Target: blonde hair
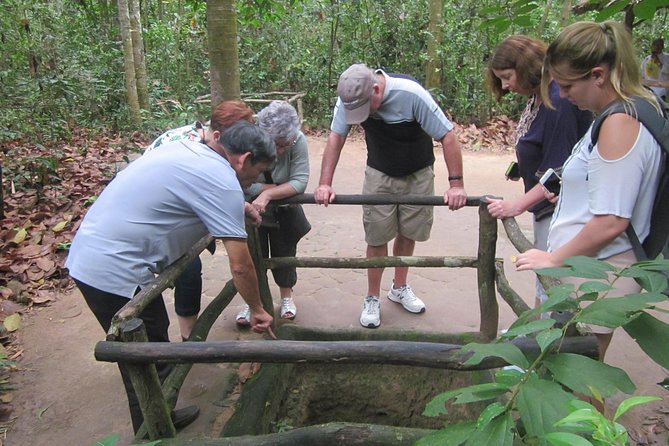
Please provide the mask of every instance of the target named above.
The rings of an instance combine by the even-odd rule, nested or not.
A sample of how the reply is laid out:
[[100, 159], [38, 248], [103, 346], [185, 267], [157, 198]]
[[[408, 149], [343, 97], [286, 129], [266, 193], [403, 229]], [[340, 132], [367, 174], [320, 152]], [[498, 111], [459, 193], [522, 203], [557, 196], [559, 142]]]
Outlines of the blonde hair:
[[552, 106], [548, 95], [550, 81], [554, 77], [571, 81], [579, 80], [589, 76], [593, 67], [606, 66], [609, 70], [608, 80], [619, 98], [634, 111], [631, 96], [640, 96], [650, 101], [659, 110], [659, 106], [654, 95], [642, 85], [639, 66], [629, 31], [620, 22], [608, 21], [601, 23], [582, 21], [573, 24], [565, 28], [548, 48], [544, 62], [541, 90], [542, 99], [546, 105]]

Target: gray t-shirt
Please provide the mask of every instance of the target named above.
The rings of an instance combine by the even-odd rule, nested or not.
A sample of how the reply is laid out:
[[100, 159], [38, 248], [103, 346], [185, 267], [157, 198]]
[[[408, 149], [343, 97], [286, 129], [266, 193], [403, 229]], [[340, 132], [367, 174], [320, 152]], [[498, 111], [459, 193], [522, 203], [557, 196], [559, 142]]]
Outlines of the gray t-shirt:
[[145, 287], [166, 267], [183, 255], [196, 242], [208, 233], [219, 238], [246, 238], [244, 219], [244, 196], [234, 171], [224, 158], [205, 145], [188, 141], [165, 143], [160, 150], [150, 151], [129, 165], [109, 184], [87, 213], [73, 241], [66, 264], [71, 276], [82, 282], [104, 291], [131, 298], [138, 287]]

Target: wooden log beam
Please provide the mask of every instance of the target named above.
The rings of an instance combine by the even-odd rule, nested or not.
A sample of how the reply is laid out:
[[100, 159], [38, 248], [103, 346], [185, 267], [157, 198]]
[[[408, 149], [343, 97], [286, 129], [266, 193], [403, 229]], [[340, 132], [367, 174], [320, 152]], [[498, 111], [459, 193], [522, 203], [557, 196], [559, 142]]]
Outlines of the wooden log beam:
[[[527, 239], [518, 225], [516, 220], [512, 217], [501, 220], [508, 236], [511, 242], [517, 250], [521, 253], [534, 248], [533, 244]], [[545, 290], [547, 290], [562, 283], [558, 279], [550, 277], [538, 275], [538, 279], [543, 286]]]
[[496, 278], [497, 290], [502, 298], [511, 308], [514, 313], [518, 316], [524, 312], [530, 310], [530, 308], [520, 295], [513, 290], [505, 276], [503, 264], [503, 260], [499, 260], [495, 262]]
[[[502, 358], [491, 357], [474, 366], [464, 364], [471, 354], [462, 354], [460, 345], [423, 342], [389, 341], [338, 341], [334, 342], [308, 341], [226, 341], [187, 343], [156, 343], [142, 342], [124, 343], [104, 341], [96, 343], [95, 356], [98, 361], [136, 363], [209, 363], [232, 362], [288, 363], [377, 364], [406, 365], [455, 370], [484, 370], [508, 365]], [[594, 357], [598, 354], [594, 336], [565, 338], [560, 350]], [[518, 338], [513, 341], [522, 351], [532, 354], [540, 350], [535, 340], [528, 338]]]
[[[248, 246], [254, 265], [259, 289], [260, 299], [264, 309], [268, 314], [273, 315], [274, 311], [272, 296], [267, 277], [267, 269], [264, 265], [260, 239], [258, 229], [253, 227], [247, 226], [246, 230], [248, 235], [247, 242]], [[276, 317], [271, 325], [273, 330], [275, 327]]]
[[[207, 305], [198, 318], [193, 328], [190, 336], [188, 342], [200, 342], [206, 340], [213, 324], [233, 299], [237, 292], [232, 280], [229, 280], [219, 294]], [[173, 408], [176, 403], [180, 389], [186, 377], [192, 366], [190, 363], [177, 364], [162, 385], [162, 390], [169, 407]]]
[[387, 329], [379, 330], [363, 330], [357, 329], [304, 327], [296, 324], [287, 323], [280, 326], [276, 335], [283, 340], [318, 341], [355, 341], [359, 340], [374, 341], [409, 341], [464, 345], [471, 342], [486, 342], [479, 331], [473, 332], [450, 333], [430, 331]]
[[[338, 205], [360, 205], [364, 204], [371, 205], [396, 204], [406, 204], [436, 206], [447, 206], [444, 202], [443, 196], [429, 196], [405, 194], [375, 194], [367, 195], [359, 194], [353, 195], [341, 194], [337, 194], [334, 200], [331, 204]], [[276, 205], [293, 203], [310, 204], [316, 204], [313, 194], [300, 194], [291, 197], [275, 201]], [[466, 206], [473, 206], [477, 207], [481, 204], [484, 197], [474, 196], [468, 196]]]
[[303, 268], [329, 268], [350, 269], [406, 266], [409, 267], [442, 267], [461, 268], [465, 267], [478, 268], [478, 259], [475, 257], [470, 257], [462, 256], [458, 257], [418, 256], [385, 256], [383, 257], [366, 258], [352, 257], [340, 257], [336, 258], [326, 257], [277, 257], [264, 260], [265, 267], [269, 269], [277, 267], [282, 267], [291, 266]]
[[332, 423], [309, 426], [275, 434], [221, 438], [197, 439], [163, 439], [160, 445], [167, 446], [285, 446], [307, 445], [330, 446], [353, 445], [380, 446], [410, 446], [423, 437], [434, 432], [434, 430], [355, 423]]
[[[146, 363], [138, 363], [119, 361], [119, 366], [130, 378], [138, 399], [144, 419], [142, 427], [146, 430], [150, 439], [153, 439], [176, 436], [176, 431], [171, 419], [170, 413], [162, 393], [159, 378], [154, 364]], [[128, 345], [133, 344], [158, 344], [149, 342], [142, 319], [131, 319], [120, 324], [122, 344]]]
[[146, 307], [149, 303], [159, 295], [167, 288], [173, 286], [174, 280], [182, 273], [186, 266], [208, 246], [214, 239], [212, 236], [208, 235], [201, 239], [184, 255], [165, 269], [150, 285], [143, 289], [115, 314], [107, 335], [108, 340], [117, 340], [120, 333], [119, 324], [123, 321], [137, 317]]
[[502, 224], [509, 239], [514, 247], [521, 253], [533, 248], [533, 244], [529, 241], [520, 228], [515, 218], [511, 217], [501, 219]]
[[[229, 280], [221, 291], [203, 311], [198, 318], [191, 332], [189, 342], [193, 342], [202, 341], [206, 339], [213, 324], [237, 293], [237, 291], [231, 279]], [[193, 363], [180, 363], [175, 366], [162, 385], [162, 392], [169, 411], [175, 407], [181, 387], [192, 367]], [[137, 433], [136, 438], [141, 439], [147, 435], [146, 425], [142, 425]]]

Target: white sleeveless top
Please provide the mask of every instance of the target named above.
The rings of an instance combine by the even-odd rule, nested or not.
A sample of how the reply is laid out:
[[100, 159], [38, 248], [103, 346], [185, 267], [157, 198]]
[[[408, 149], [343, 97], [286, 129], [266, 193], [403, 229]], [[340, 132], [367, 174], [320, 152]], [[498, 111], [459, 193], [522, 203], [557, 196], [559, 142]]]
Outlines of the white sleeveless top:
[[[575, 145], [571, 155], [565, 163], [562, 175], [562, 185], [559, 200], [551, 222], [548, 244], [549, 251], [554, 251], [572, 240], [595, 215], [613, 215], [629, 219], [640, 241], [644, 240], [649, 232], [651, 212], [659, 178], [659, 171], [662, 159], [662, 150], [645, 126], [641, 125], [638, 135], [632, 148], [623, 156], [615, 160], [605, 160], [600, 157], [597, 144], [590, 152], [591, 130], [587, 131], [583, 138]], [[603, 259], [631, 249], [627, 235], [623, 232], [597, 254], [596, 258]]]

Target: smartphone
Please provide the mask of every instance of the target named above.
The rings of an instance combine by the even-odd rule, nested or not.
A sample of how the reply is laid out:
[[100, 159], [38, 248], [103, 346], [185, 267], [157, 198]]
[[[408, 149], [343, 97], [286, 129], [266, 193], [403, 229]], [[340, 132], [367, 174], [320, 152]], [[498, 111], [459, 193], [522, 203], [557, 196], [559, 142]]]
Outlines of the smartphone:
[[539, 180], [539, 183], [547, 190], [557, 195], [559, 194], [560, 189], [561, 177], [555, 172], [553, 168], [549, 168], [542, 176]]
[[507, 169], [505, 173], [507, 180], [512, 179], [519, 179], [520, 177], [518, 162], [514, 161], [512, 162], [511, 162]]

